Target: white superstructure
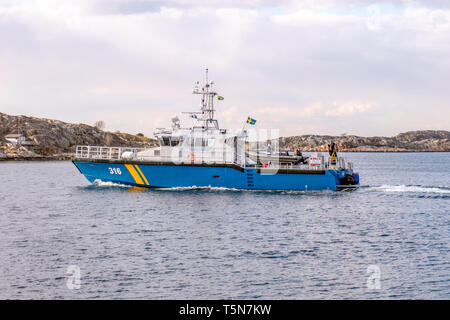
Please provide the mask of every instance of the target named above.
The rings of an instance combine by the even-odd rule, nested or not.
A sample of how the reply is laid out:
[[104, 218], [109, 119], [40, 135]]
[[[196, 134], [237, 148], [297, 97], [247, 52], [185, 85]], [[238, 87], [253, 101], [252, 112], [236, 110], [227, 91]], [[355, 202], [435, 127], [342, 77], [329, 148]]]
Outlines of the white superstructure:
[[[198, 81], [195, 85], [193, 93], [201, 96], [200, 112], [186, 112], [194, 121], [193, 126], [188, 128], [182, 128], [178, 116], [172, 119], [173, 124], [171, 129], [158, 129], [154, 134], [158, 141], [160, 146], [135, 153], [135, 159], [146, 161], [159, 161], [205, 163], [233, 163], [245, 165], [245, 143], [247, 136], [247, 130], [241, 130], [232, 131], [220, 129], [218, 121], [214, 116], [215, 115], [214, 102], [216, 98], [223, 99], [213, 89], [214, 82], [208, 80], [208, 69], [206, 69], [205, 83], [201, 88]], [[247, 159], [248, 164], [254, 161]]]

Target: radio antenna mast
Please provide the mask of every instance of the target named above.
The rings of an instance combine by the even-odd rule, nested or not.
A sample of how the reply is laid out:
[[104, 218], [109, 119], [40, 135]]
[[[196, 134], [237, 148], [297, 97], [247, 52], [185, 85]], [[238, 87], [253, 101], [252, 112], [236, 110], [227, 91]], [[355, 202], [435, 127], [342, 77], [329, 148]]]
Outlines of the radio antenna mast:
[[203, 87], [199, 90], [198, 86], [195, 86], [193, 94], [198, 94], [202, 95], [201, 100], [201, 110], [202, 118], [198, 120], [203, 121], [203, 128], [207, 129], [211, 127], [219, 129], [218, 121], [214, 117], [214, 111], [215, 113], [214, 104], [214, 98], [217, 94], [212, 87], [214, 83], [213, 81], [209, 82], [208, 75], [208, 68], [206, 68], [205, 73], [205, 83]]

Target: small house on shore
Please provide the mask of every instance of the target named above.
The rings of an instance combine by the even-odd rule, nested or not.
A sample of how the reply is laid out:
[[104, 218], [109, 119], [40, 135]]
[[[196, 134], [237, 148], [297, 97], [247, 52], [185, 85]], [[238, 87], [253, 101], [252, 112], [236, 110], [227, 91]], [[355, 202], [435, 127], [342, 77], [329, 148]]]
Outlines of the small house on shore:
[[9, 134], [5, 136], [5, 139], [9, 142], [13, 144], [21, 144], [25, 142], [26, 140], [25, 136], [21, 134]]

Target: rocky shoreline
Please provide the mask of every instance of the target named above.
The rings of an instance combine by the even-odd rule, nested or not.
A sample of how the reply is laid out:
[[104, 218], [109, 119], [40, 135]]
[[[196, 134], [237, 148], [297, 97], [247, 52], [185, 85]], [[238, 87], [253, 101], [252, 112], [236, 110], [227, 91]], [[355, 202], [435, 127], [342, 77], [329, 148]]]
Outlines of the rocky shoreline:
[[63, 154], [47, 155], [47, 156], [35, 154], [27, 155], [18, 154], [14, 153], [0, 153], [0, 162], [5, 161], [67, 161], [73, 159], [75, 155], [75, 153], [67, 153]]
[[[22, 116], [13, 116], [0, 113], [0, 161], [20, 161], [37, 160], [41, 161], [58, 160], [71, 160], [74, 156], [76, 145], [88, 145], [143, 148], [157, 146], [157, 141], [140, 134], [133, 135], [125, 133], [104, 131], [100, 127], [83, 124], [71, 124], [56, 120]], [[328, 143], [334, 140], [340, 152], [450, 152], [450, 131], [423, 130], [405, 132], [392, 137], [363, 137], [351, 135], [332, 136], [328, 135], [304, 135], [279, 138], [279, 149], [299, 149], [304, 152], [326, 152]], [[7, 140], [11, 135], [22, 136], [23, 143], [11, 143], [11, 139]]]
[[[138, 134], [134, 135], [126, 133], [105, 131], [98, 127], [84, 124], [72, 124], [56, 120], [22, 116], [24, 115], [14, 116], [0, 113], [0, 161], [17, 160], [17, 161], [32, 160], [69, 160], [75, 155], [75, 149], [77, 145], [89, 145], [145, 148], [157, 145], [156, 140], [146, 137], [142, 134]], [[24, 141], [20, 143], [11, 143], [11, 139], [7, 140], [11, 134], [23, 136]]]
[[421, 130], [419, 131], [411, 131], [399, 134], [392, 137], [365, 137], [350, 135], [335, 136], [323, 135], [307, 135], [287, 137], [280, 138], [279, 143], [281, 149], [299, 149], [302, 151], [326, 152], [328, 148], [327, 146], [330, 141], [334, 141], [341, 152], [450, 152], [450, 132], [442, 130]]
[[70, 161], [73, 157], [75, 155], [65, 156], [60, 156], [57, 155], [53, 156], [49, 156], [21, 157], [8, 157], [0, 158], [0, 162], [11, 161]]

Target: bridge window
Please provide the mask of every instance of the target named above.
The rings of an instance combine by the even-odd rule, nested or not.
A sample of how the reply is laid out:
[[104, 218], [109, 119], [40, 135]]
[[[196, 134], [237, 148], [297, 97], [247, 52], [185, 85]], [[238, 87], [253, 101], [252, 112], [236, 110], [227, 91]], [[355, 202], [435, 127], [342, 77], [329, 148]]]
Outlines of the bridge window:
[[170, 137], [168, 136], [163, 136], [158, 139], [161, 146], [170, 146]]
[[198, 147], [204, 146], [203, 141], [203, 139], [201, 138], [195, 138], [195, 146]]
[[215, 142], [215, 139], [213, 139], [209, 138], [208, 140], [207, 138], [207, 144], [205, 144], [209, 147], [210, 147], [214, 146]]
[[181, 141], [180, 137], [171, 137], [171, 146], [176, 146], [180, 144], [181, 142]]

